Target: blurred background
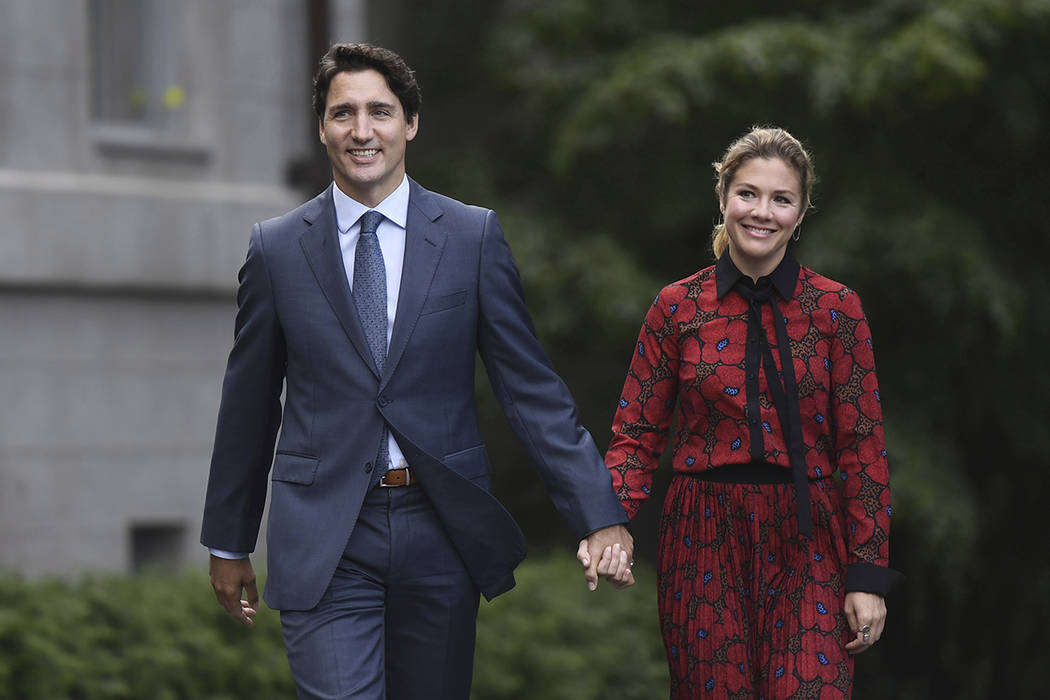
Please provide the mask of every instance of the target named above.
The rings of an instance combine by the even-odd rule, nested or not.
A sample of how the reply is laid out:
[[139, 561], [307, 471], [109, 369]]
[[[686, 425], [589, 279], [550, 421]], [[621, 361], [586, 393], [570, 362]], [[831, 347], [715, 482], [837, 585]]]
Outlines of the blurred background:
[[[430, 189], [497, 210], [519, 263], [539, 332], [602, 449], [643, 312], [660, 287], [712, 263], [708, 237], [718, 214], [711, 163], [752, 124], [782, 125], [811, 149], [819, 180], [795, 255], [806, 265], [859, 291], [875, 337], [894, 498], [891, 562], [908, 580], [891, 598], [887, 634], [857, 664], [857, 698], [1006, 698], [1047, 696], [1050, 553], [1046, 538], [1049, 475], [1050, 305], [1039, 296], [1050, 246], [1045, 173], [1050, 159], [1050, 3], [1045, 0], [896, 0], [711, 3], [659, 0], [0, 0], [0, 443], [0, 698], [280, 697], [289, 687], [275, 619], [263, 620], [253, 636], [228, 626], [201, 575], [207, 557], [197, 538], [221, 379], [232, 338], [236, 278], [252, 223], [289, 209], [327, 186], [330, 177], [309, 101], [315, 61], [333, 40], [372, 41], [399, 51], [416, 70], [424, 95], [419, 136], [408, 149], [408, 173]], [[482, 608], [475, 698], [660, 697], [667, 694], [650, 565], [634, 592], [580, 597], [573, 538], [553, 510], [482, 379], [481, 401], [497, 491], [525, 529], [532, 549], [516, 591]], [[659, 503], [650, 503], [636, 521], [637, 560], [653, 560]]]

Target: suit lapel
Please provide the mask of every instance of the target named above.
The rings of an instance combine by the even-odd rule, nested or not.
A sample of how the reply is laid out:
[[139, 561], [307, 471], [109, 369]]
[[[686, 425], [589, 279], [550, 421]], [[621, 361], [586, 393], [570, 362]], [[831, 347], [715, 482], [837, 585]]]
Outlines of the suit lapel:
[[414, 181], [410, 180], [410, 193], [406, 231], [405, 255], [395, 321], [384, 371], [383, 385], [396, 369], [417, 321], [427, 296], [445, 245], [447, 233], [441, 220], [442, 211], [432, 195]]
[[307, 228], [300, 237], [300, 243], [308, 263], [323, 293], [353, 345], [367, 366], [378, 376], [359, 317], [353, 302], [340, 248], [331, 187], [312, 201], [303, 215]]

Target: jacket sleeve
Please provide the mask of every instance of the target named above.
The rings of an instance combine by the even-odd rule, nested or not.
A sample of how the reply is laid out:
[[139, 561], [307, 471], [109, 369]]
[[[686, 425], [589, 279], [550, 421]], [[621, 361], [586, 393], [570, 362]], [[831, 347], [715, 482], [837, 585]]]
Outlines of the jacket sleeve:
[[521, 280], [510, 250], [494, 212], [487, 211], [482, 235], [479, 278], [478, 347], [495, 393], [514, 431], [531, 456], [556, 507], [578, 536], [583, 537], [600, 528], [626, 522], [600, 455], [590, 435], [581, 424], [572, 397], [540, 345], [525, 303]]
[[201, 542], [210, 548], [238, 552], [254, 551], [267, 491], [267, 478], [272, 461], [275, 441], [281, 418], [280, 398], [286, 367], [285, 342], [276, 311], [260, 225], [256, 224], [252, 230], [246, 260], [240, 271], [234, 344], [230, 354], [224, 379], [204, 511]]

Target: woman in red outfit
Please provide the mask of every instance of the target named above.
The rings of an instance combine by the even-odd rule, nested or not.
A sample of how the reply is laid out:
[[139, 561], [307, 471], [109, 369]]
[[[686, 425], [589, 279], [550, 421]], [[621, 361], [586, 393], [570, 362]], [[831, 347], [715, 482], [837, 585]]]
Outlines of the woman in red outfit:
[[[665, 447], [676, 403], [679, 411], [672, 461], [674, 473], [661, 517], [658, 560], [659, 613], [670, 668], [672, 697], [849, 698], [855, 655], [880, 639], [886, 615], [884, 597], [898, 574], [887, 567], [890, 496], [879, 400], [870, 333], [856, 292], [798, 264], [788, 247], [809, 205], [814, 175], [808, 154], [795, 138], [779, 128], [755, 128], [731, 145], [719, 164], [716, 190], [724, 220], [712, 233], [716, 264], [662, 289], [645, 317], [613, 423], [614, 436], [605, 459], [624, 508], [632, 518], [648, 496], [659, 456]], [[623, 579], [623, 561], [611, 566], [608, 552], [599, 568]]]

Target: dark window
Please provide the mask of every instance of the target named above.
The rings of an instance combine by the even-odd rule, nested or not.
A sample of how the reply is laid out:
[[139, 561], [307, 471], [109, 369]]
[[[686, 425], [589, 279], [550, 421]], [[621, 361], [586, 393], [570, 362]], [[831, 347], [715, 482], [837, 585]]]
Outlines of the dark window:
[[186, 528], [182, 522], [164, 522], [162, 523], [133, 523], [130, 527], [132, 572], [139, 573], [150, 571], [157, 571], [168, 573], [175, 571], [184, 560], [184, 551]]
[[92, 0], [89, 7], [92, 84], [92, 116], [97, 122], [167, 128], [183, 109], [186, 97], [180, 62], [182, 15], [179, 0]]

